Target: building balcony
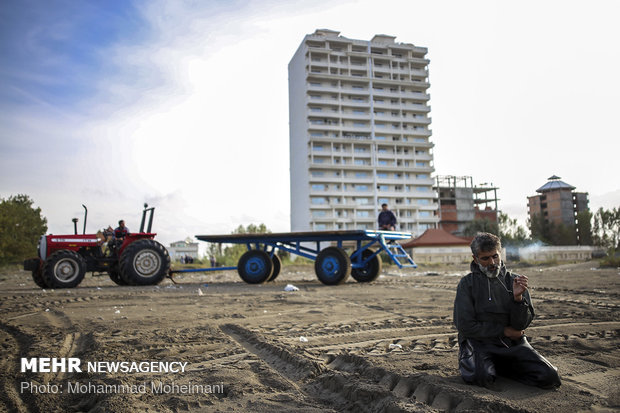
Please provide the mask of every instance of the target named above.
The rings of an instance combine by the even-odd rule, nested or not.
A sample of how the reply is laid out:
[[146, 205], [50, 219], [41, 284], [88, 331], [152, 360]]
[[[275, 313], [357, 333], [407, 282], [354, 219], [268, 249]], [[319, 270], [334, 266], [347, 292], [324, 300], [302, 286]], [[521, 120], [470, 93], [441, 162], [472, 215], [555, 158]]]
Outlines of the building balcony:
[[[347, 119], [360, 120], [366, 120], [370, 122], [371, 118], [371, 117], [370, 113], [362, 114], [347, 113], [343, 113], [340, 115], [343, 120]], [[369, 122], [369, 126], [370, 128], [370, 124]]]
[[413, 160], [416, 161], [431, 161], [433, 160], [433, 156], [429, 154], [427, 155], [415, 154]]
[[309, 105], [313, 105], [338, 106], [340, 105], [340, 101], [339, 99], [335, 99], [324, 97], [316, 98], [306, 97], [306, 104]]
[[411, 122], [415, 124], [430, 125], [432, 122], [432, 118], [424, 116], [425, 117], [419, 116], [414, 117], [416, 118], [407, 117], [407, 122]]
[[315, 86], [308, 83], [307, 88], [308, 92], [323, 92], [336, 93], [340, 93], [341, 89], [342, 88], [331, 86], [322, 86]]
[[406, 60], [409, 62], [419, 65], [428, 65], [430, 62], [430, 60], [425, 58], [417, 57], [408, 57]]
[[333, 131], [338, 132], [342, 129], [342, 125], [332, 124], [312, 124], [308, 122], [307, 124], [308, 130], [317, 131], [317, 132], [328, 131]]

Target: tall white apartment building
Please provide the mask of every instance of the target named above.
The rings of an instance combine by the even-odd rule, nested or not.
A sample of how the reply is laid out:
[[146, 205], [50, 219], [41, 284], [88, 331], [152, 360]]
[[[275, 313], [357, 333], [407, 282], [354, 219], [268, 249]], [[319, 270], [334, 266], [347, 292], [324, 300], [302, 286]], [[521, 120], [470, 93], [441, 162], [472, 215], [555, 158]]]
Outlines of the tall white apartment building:
[[397, 230], [419, 234], [438, 225], [436, 196], [431, 175], [434, 171], [430, 125], [430, 116], [427, 48], [396, 42], [394, 36], [376, 35], [369, 41], [349, 39], [332, 30], [317, 30], [312, 34], [307, 34], [289, 64], [290, 169], [291, 185], [291, 231], [325, 230], [377, 229], [376, 219], [382, 203], [387, 203], [398, 218]]

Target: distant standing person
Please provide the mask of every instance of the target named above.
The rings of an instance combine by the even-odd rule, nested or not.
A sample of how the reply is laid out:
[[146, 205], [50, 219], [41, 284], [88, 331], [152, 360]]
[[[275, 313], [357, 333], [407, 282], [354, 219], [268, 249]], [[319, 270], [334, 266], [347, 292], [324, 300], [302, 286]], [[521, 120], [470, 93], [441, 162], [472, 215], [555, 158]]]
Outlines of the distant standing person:
[[394, 231], [397, 221], [396, 217], [393, 212], [388, 209], [388, 205], [385, 203], [381, 204], [382, 210], [379, 214], [378, 219], [379, 230], [385, 230]]
[[118, 224], [119, 224], [119, 228], [118, 226], [114, 231], [114, 237], [119, 240], [124, 240], [124, 239], [128, 234], [129, 236], [129, 230], [125, 225], [125, 224], [124, 220], [120, 220]]

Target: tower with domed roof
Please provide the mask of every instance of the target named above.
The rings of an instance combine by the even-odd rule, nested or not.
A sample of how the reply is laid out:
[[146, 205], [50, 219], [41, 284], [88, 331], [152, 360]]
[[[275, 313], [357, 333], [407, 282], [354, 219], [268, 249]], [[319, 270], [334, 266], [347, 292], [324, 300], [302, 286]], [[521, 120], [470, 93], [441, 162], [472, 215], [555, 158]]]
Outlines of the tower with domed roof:
[[549, 178], [547, 183], [537, 189], [538, 195], [528, 197], [528, 210], [530, 221], [541, 218], [548, 224], [552, 224], [557, 226], [562, 225], [575, 234], [575, 243], [579, 244], [578, 224], [577, 219], [579, 212], [588, 211], [588, 193], [579, 192], [575, 192], [575, 187], [562, 181], [560, 176], [553, 175]]

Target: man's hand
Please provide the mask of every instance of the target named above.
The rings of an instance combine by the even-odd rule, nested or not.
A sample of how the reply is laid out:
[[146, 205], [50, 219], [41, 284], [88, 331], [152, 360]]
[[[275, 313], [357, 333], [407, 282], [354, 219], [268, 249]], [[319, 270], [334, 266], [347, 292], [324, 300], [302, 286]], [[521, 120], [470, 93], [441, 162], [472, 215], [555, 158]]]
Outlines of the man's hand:
[[524, 335], [525, 331], [523, 330], [517, 330], [509, 326], [505, 327], [504, 328], [504, 335], [512, 340], [518, 340]]
[[522, 296], [524, 292], [528, 289], [528, 277], [526, 276], [518, 276], [514, 279], [513, 284], [513, 290], [514, 300], [519, 302], [522, 301], [523, 297]]

